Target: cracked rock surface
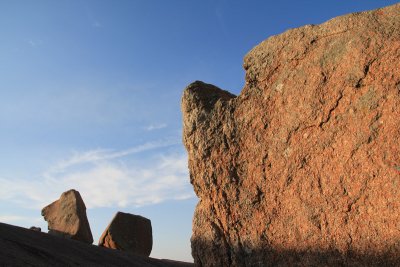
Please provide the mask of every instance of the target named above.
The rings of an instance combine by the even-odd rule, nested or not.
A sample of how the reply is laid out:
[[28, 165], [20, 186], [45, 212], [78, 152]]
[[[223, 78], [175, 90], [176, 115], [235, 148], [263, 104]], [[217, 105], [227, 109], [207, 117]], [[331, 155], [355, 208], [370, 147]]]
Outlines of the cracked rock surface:
[[199, 200], [193, 219], [192, 254], [197, 266], [400, 266], [400, 39], [400, 3], [381, 9], [339, 17], [317, 26], [304, 26], [269, 38], [251, 50], [245, 57], [246, 83], [240, 95], [235, 96], [214, 86], [201, 82], [194, 82], [185, 89], [182, 99], [183, 125], [183, 140], [189, 156], [190, 179]]

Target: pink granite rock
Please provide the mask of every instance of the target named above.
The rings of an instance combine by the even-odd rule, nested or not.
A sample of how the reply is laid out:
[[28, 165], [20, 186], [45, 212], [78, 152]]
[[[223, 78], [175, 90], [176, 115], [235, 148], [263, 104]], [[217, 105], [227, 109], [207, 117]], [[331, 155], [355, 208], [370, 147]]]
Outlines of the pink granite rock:
[[72, 189], [62, 194], [59, 200], [54, 202], [42, 209], [42, 215], [48, 224], [49, 233], [84, 242], [89, 244], [93, 244], [93, 239], [86, 213], [86, 207], [78, 191]]
[[198, 266], [400, 266], [400, 23], [400, 4], [381, 9], [339, 17], [317, 26], [309, 25], [268, 38], [249, 52], [245, 58], [246, 84], [238, 97], [211, 85], [196, 81], [187, 87], [182, 98], [184, 141], [189, 157], [190, 180], [199, 199], [193, 219], [192, 254]]
[[152, 230], [151, 221], [144, 217], [127, 213], [118, 212], [107, 227], [100, 238], [98, 245], [109, 248], [114, 249], [132, 252], [138, 254], [145, 256], [149, 256], [151, 252], [153, 243], [152, 236]]

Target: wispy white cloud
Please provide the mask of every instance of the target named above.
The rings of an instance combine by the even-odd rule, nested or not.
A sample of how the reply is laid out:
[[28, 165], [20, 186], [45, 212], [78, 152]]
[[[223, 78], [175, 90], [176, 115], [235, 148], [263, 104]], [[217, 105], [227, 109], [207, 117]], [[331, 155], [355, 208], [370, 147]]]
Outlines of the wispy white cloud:
[[179, 140], [175, 139], [164, 139], [158, 141], [150, 142], [134, 147], [124, 150], [117, 151], [108, 149], [99, 149], [91, 150], [83, 152], [75, 152], [73, 156], [65, 160], [62, 160], [51, 168], [50, 168], [46, 174], [46, 176], [51, 175], [54, 173], [63, 172], [68, 168], [77, 165], [90, 163], [94, 163], [102, 161], [111, 160], [123, 157], [153, 149], [167, 147], [173, 145], [180, 144]]
[[31, 217], [22, 216], [8, 215], [0, 215], [0, 222], [5, 223], [25, 223], [23, 222], [32, 223], [32, 224], [35, 223], [41, 222], [42, 219], [41, 218]]
[[121, 207], [132, 206], [136, 207], [154, 204], [169, 200], [180, 200], [194, 197], [193, 191], [189, 183], [186, 153], [177, 153], [161, 154], [146, 160], [129, 161], [128, 156], [151, 149], [171, 145], [171, 142], [161, 142], [148, 143], [134, 148], [118, 151], [100, 149], [81, 153], [77, 153], [68, 159], [61, 161], [46, 171], [43, 176], [35, 180], [12, 180], [0, 179], [0, 199], [14, 202], [26, 208], [40, 209], [58, 198], [61, 193], [69, 189], [74, 188], [80, 192], [88, 208], [103, 207]]
[[30, 39], [26, 41], [31, 47], [35, 47], [43, 44], [43, 41], [41, 40], [36, 40]]
[[162, 129], [167, 127], [167, 124], [165, 123], [161, 123], [159, 124], [153, 124], [149, 125], [146, 127], [145, 128], [146, 131], [150, 131]]

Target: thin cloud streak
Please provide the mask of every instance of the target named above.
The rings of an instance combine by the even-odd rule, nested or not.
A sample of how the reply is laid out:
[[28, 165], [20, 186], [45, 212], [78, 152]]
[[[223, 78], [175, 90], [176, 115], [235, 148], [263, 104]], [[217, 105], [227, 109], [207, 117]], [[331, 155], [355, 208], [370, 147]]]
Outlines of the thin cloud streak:
[[37, 223], [42, 221], [42, 219], [41, 218], [31, 217], [22, 216], [8, 215], [0, 215], [0, 222], [5, 223], [14, 223], [18, 222], [31, 223]]
[[62, 161], [43, 174], [40, 179], [30, 180], [14, 180], [0, 179], [1, 186], [0, 191], [0, 199], [14, 203], [22, 207], [32, 209], [40, 209], [58, 198], [62, 192], [73, 188], [80, 192], [88, 208], [105, 207], [125, 207], [129, 206], [136, 207], [155, 204], [170, 200], [182, 200], [195, 197], [188, 178], [187, 158], [185, 153], [160, 154], [152, 158], [133, 163], [129, 160], [129, 156], [152, 149], [168, 146], [172, 146], [174, 141], [161, 141], [148, 143], [132, 148], [120, 151], [114, 151], [101, 149], [84, 152]]
[[66, 169], [73, 166], [82, 164], [93, 163], [100, 161], [111, 160], [118, 158], [124, 157], [146, 151], [170, 146], [175, 145], [180, 143], [180, 141], [176, 139], [166, 139], [153, 142], [149, 142], [141, 145], [124, 150], [120, 151], [111, 150], [107, 149], [100, 149], [92, 150], [81, 153], [77, 153], [67, 160], [63, 160], [50, 169], [48, 174], [45, 175], [48, 176], [53, 173], [63, 172]]
[[37, 40], [29, 39], [25, 41], [32, 47], [36, 47], [39, 46], [43, 44], [43, 41], [41, 40]]
[[167, 127], [167, 124], [166, 123], [163, 123], [159, 124], [152, 124], [146, 127], [145, 129], [146, 131], [150, 131], [162, 129]]

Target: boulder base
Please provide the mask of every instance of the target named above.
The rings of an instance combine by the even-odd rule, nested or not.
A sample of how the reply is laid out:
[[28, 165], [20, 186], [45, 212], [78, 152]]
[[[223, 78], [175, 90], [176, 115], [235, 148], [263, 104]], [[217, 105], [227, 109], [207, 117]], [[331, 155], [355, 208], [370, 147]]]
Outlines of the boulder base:
[[199, 199], [193, 220], [192, 254], [198, 266], [400, 266], [400, 12], [400, 3], [386, 8], [339, 17], [317, 26], [308, 25], [270, 38], [251, 50], [244, 60], [246, 83], [240, 95], [236, 97], [212, 85], [196, 82], [187, 87], [182, 97], [183, 125], [183, 140], [189, 156], [190, 180]]
[[78, 191], [72, 189], [63, 193], [62, 194], [59, 200], [54, 202], [42, 209], [42, 215], [48, 224], [49, 233], [84, 242], [89, 244], [93, 244], [93, 239], [86, 213], [86, 207]]
[[114, 217], [100, 238], [98, 246], [101, 246], [113, 249], [127, 251], [142, 255], [146, 257], [150, 255], [152, 248], [152, 228], [150, 220], [141, 216], [120, 212], [118, 212]]

